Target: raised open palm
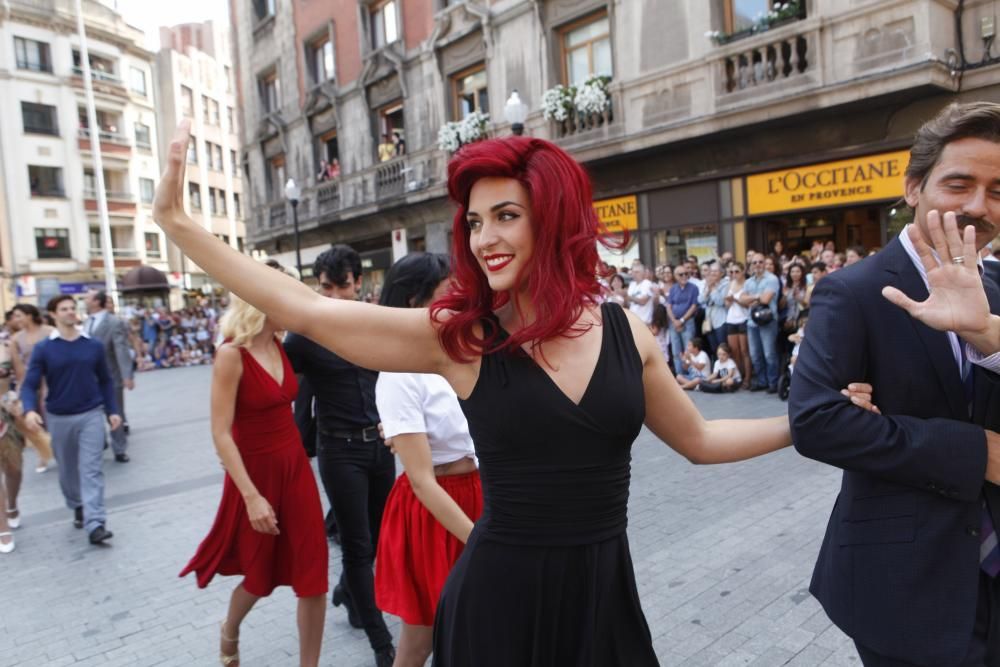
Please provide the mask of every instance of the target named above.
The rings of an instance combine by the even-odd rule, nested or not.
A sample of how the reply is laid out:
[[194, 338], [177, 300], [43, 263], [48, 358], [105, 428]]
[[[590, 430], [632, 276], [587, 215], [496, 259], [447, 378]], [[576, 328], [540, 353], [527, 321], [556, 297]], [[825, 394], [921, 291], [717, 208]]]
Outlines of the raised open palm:
[[975, 245], [975, 227], [967, 226], [962, 233], [958, 230], [955, 212], [944, 213], [944, 223], [936, 210], [927, 213], [927, 226], [931, 237], [930, 243], [924, 238], [917, 225], [911, 225], [907, 230], [926, 272], [929, 289], [928, 299], [919, 302], [911, 299], [895, 287], [884, 287], [882, 293], [888, 300], [907, 311], [910, 315], [934, 329], [945, 331], [983, 331], [989, 326], [990, 310], [977, 264], [977, 251]]
[[156, 188], [153, 203], [153, 218], [159, 224], [187, 222], [195, 224], [186, 213], [184, 206], [186, 155], [190, 138], [190, 121], [185, 119], [179, 125], [168, 149], [167, 166]]

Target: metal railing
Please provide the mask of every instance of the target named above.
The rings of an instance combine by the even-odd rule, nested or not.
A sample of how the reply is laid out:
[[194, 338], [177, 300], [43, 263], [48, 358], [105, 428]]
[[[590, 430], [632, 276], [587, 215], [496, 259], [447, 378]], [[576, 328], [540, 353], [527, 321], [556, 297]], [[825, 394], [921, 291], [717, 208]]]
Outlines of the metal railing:
[[58, 127], [54, 125], [48, 126], [36, 125], [25, 123], [24, 126], [24, 132], [27, 133], [42, 134], [54, 136], [59, 136], [59, 132]]
[[[124, 86], [123, 80], [114, 74], [96, 69], [91, 64], [91, 76], [92, 80], [116, 85], [125, 87]], [[82, 77], [83, 73], [82, 67], [74, 67], [72, 72], [76, 75]]]
[[[137, 250], [133, 249], [119, 248], [112, 248], [112, 255], [116, 258], [123, 258], [127, 259], [132, 258], [138, 258], [139, 254]], [[90, 258], [103, 259], [103, 248], [99, 247], [91, 247], [89, 252]]]
[[[105, 192], [107, 200], [131, 202], [135, 203], [135, 196], [131, 193], [124, 191], [115, 191], [106, 189]], [[97, 191], [92, 188], [84, 188], [84, 199], [97, 199]]]
[[[123, 134], [102, 130], [99, 133], [99, 140], [102, 142], [114, 143], [113, 144], [132, 147], [131, 141], [129, 137]], [[87, 128], [79, 128], [77, 136], [81, 139], [90, 139], [90, 130]]]

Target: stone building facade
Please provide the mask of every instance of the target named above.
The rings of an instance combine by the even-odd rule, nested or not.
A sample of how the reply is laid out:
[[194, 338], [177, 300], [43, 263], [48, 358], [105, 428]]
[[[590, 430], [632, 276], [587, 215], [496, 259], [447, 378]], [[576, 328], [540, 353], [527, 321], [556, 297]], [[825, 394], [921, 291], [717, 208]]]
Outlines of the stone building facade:
[[[807, 249], [814, 240], [833, 241], [838, 246], [880, 247], [908, 221], [908, 210], [897, 206], [906, 151], [915, 128], [950, 100], [1000, 99], [997, 59], [989, 49], [1000, 3], [996, 0], [796, 0], [778, 5], [771, 0], [336, 0], [320, 3], [291, 0], [231, 0], [243, 117], [243, 166], [249, 182], [248, 233], [251, 246], [290, 259], [295, 221], [281, 189], [289, 177], [304, 187], [297, 210], [304, 265], [331, 242], [350, 242], [362, 252], [373, 284], [395, 256], [412, 249], [447, 250], [453, 212], [445, 197], [447, 153], [437, 148], [438, 128], [474, 110], [489, 111], [491, 135], [509, 134], [504, 105], [515, 88], [530, 108], [525, 133], [557, 142], [585, 164], [593, 177], [598, 208], [610, 230], [630, 229], [633, 241], [625, 256], [607, 256], [613, 265], [637, 257], [655, 264], [766, 247], [779, 239], [791, 250]], [[600, 84], [609, 101], [599, 112], [571, 110], [565, 121], [546, 120], [541, 111], [543, 95], [558, 84], [583, 86], [596, 74], [610, 77]], [[405, 153], [379, 152], [386, 131], [404, 139]], [[338, 157], [337, 177], [319, 179], [320, 162]]]

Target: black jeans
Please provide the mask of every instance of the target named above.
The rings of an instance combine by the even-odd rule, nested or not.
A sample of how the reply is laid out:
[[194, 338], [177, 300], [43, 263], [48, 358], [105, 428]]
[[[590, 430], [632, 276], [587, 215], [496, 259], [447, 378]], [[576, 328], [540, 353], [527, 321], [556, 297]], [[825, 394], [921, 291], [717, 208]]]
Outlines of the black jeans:
[[360, 617], [372, 648], [377, 651], [391, 644], [393, 639], [375, 602], [373, 566], [383, 512], [387, 498], [395, 480], [395, 464], [393, 455], [381, 439], [365, 442], [358, 439], [337, 438], [321, 432], [318, 439], [317, 455], [319, 471], [324, 488], [334, 512], [341, 539], [343, 571], [340, 582], [347, 590]]

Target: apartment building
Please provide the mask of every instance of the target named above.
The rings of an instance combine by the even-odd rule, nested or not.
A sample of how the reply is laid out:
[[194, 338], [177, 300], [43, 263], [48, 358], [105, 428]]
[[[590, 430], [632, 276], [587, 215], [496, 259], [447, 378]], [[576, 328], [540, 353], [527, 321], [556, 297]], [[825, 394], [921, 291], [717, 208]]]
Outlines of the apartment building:
[[87, 118], [74, 0], [12, 0], [4, 4], [0, 33], [0, 104], [0, 149], [4, 155], [0, 175], [0, 305], [8, 309], [15, 299], [43, 304], [55, 294], [84, 292], [89, 286], [104, 286], [104, 267], [97, 209], [96, 183], [90, 134], [97, 131], [111, 226], [112, 248], [117, 276], [144, 265], [167, 270], [163, 236], [151, 219], [151, 204], [159, 168], [153, 83], [153, 55], [143, 47], [143, 32], [126, 24], [115, 10], [92, 0], [83, 2], [98, 126], [91, 129]]
[[[165, 156], [174, 130], [181, 119], [189, 118], [192, 126], [186, 173], [186, 204], [194, 219], [234, 248], [244, 251], [245, 243], [243, 178], [239, 166], [239, 126], [228, 27], [209, 22], [179, 25], [160, 29], [161, 49], [157, 55], [158, 117], [162, 130], [160, 149]], [[170, 272], [180, 277], [180, 283], [186, 291], [200, 291], [207, 293], [217, 288], [203, 271], [184, 257], [173, 244], [168, 244]]]

